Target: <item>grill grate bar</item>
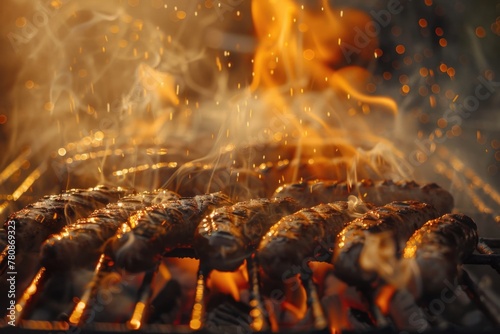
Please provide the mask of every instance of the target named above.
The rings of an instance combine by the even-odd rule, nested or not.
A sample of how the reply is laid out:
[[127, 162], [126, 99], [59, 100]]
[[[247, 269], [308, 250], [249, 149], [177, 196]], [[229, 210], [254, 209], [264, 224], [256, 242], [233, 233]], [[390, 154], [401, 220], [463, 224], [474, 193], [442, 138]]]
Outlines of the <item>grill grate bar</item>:
[[479, 243], [491, 248], [495, 248], [499, 249], [500, 247], [500, 238], [479, 238]]
[[189, 324], [189, 327], [193, 330], [198, 330], [202, 328], [204, 324], [204, 318], [206, 310], [205, 299], [206, 291], [206, 280], [208, 276], [209, 272], [202, 267], [200, 262], [197, 277], [197, 283], [195, 293], [195, 299]]
[[495, 267], [498, 267], [500, 263], [500, 254], [496, 254], [492, 253], [493, 254], [473, 254], [468, 257], [465, 261], [465, 264], [489, 265], [496, 269]]
[[268, 313], [263, 302], [262, 296], [261, 296], [259, 284], [260, 280], [258, 272], [258, 267], [257, 260], [253, 257], [249, 257], [247, 260], [247, 270], [249, 275], [251, 294], [250, 306], [253, 307], [249, 314], [252, 318], [251, 328], [256, 332], [267, 331], [270, 329], [270, 323], [268, 317]]
[[108, 268], [106, 261], [107, 259], [105, 254], [101, 254], [101, 255], [97, 264], [94, 271], [92, 280], [88, 286], [85, 290], [83, 295], [80, 300], [76, 305], [70, 315], [69, 319], [69, 323], [75, 326], [82, 325], [82, 319], [88, 308], [92, 303], [99, 287], [99, 283], [103, 275]]
[[460, 276], [460, 280], [464, 285], [468, 294], [471, 299], [478, 307], [496, 326], [500, 326], [500, 309], [498, 305], [487, 296], [477, 285], [466, 270], [462, 269]]
[[159, 266], [157, 265], [155, 269], [147, 272], [144, 278], [140, 288], [138, 292], [138, 300], [136, 304], [131, 318], [128, 322], [129, 327], [134, 330], [140, 329], [142, 325], [146, 320], [147, 312], [149, 306], [150, 298], [152, 294], [152, 283], [156, 275], [157, 275]]
[[[500, 254], [496, 254], [485, 242], [479, 242], [478, 244], [477, 251], [483, 255], [482, 259], [485, 259], [489, 262], [480, 264], [488, 264], [500, 274]], [[500, 243], [500, 239], [489, 239], [490, 243], [494, 243], [491, 241], [495, 240]]]
[[31, 304], [34, 301], [36, 293], [40, 291], [44, 284], [46, 280], [47, 276], [45, 267], [41, 267], [36, 274], [30, 284], [25, 290], [20, 300], [16, 304], [16, 323], [18, 324], [28, 312]]
[[308, 307], [312, 312], [314, 327], [316, 330], [320, 330], [325, 329], [328, 325], [320, 300], [317, 288], [312, 279], [308, 277], [305, 277], [305, 275], [301, 275], [301, 280], [304, 286], [307, 295]]
[[372, 316], [376, 326], [381, 328], [390, 329], [388, 328], [394, 329], [392, 322], [388, 316], [384, 315], [384, 313], [381, 309], [379, 305], [375, 301], [375, 297], [373, 292], [367, 289], [363, 289], [361, 292], [365, 299], [369, 307], [369, 312], [371, 316]]

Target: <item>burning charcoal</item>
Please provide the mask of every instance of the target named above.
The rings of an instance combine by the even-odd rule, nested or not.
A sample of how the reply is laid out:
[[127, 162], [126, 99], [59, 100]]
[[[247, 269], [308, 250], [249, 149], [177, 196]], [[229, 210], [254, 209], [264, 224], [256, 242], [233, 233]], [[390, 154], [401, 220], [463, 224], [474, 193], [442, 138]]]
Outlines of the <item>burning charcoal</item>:
[[353, 327], [356, 331], [366, 331], [374, 328], [374, 325], [371, 318], [369, 314], [361, 310], [355, 308], [351, 308], [349, 311], [348, 318], [349, 323], [351, 323]]
[[403, 289], [396, 291], [394, 289], [387, 287], [383, 287], [377, 292], [378, 296], [374, 301], [383, 313], [390, 317], [394, 325], [398, 330], [402, 330], [419, 332], [427, 330], [431, 328], [426, 315], [416, 302], [414, 298], [407, 290]]
[[176, 310], [178, 310], [181, 297], [181, 286], [178, 281], [172, 279], [167, 282], [163, 288], [156, 296], [153, 300], [150, 305], [149, 318], [148, 322], [153, 323], [173, 323], [176, 315]]
[[251, 308], [246, 304], [234, 301], [230, 296], [224, 295], [216, 295], [211, 299], [207, 308], [205, 327], [210, 332], [225, 334], [234, 333], [252, 333], [251, 325], [252, 319], [249, 314]]
[[120, 275], [115, 272], [110, 272], [104, 274], [97, 287], [96, 292], [84, 313], [81, 320], [81, 324], [100, 322], [116, 322], [124, 323], [128, 320], [134, 309], [136, 295], [144, 275]]

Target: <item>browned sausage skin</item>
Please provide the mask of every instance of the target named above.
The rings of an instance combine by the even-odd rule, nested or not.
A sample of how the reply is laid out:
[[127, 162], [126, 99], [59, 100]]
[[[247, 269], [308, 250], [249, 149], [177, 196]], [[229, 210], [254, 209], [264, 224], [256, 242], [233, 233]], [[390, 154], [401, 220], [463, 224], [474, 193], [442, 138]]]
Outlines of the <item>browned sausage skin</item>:
[[462, 214], [447, 214], [436, 219], [431, 220], [424, 224], [420, 229], [416, 231], [408, 241], [403, 252], [403, 258], [407, 260], [413, 261], [417, 264], [419, 271], [411, 276], [409, 286], [414, 295], [417, 299], [428, 298], [433, 298], [440, 295], [447, 286], [451, 286], [457, 277], [459, 265], [463, 262], [466, 257], [473, 253], [477, 246], [478, 240], [477, 227], [474, 221], [470, 218]]
[[282, 197], [292, 197], [305, 207], [309, 207], [323, 203], [346, 200], [349, 195], [356, 195], [364, 201], [371, 203], [377, 206], [381, 206], [394, 201], [414, 200], [431, 204], [442, 214], [451, 212], [454, 202], [452, 195], [448, 192], [434, 183], [428, 184], [421, 186], [412, 181], [404, 181], [394, 182], [390, 180], [374, 181], [365, 179], [351, 184], [345, 181], [324, 180], [306, 181], [288, 184], [280, 187], [276, 190], [275, 196]]
[[97, 186], [93, 188], [69, 190], [62, 194], [46, 196], [38, 201], [11, 215], [6, 222], [11, 221], [15, 221], [16, 227], [16, 237], [18, 241], [16, 245], [18, 251], [33, 251], [38, 252], [41, 245], [51, 234], [57, 233], [65, 226], [74, 222], [78, 219], [85, 217], [95, 210], [103, 207], [110, 202], [117, 200], [131, 191], [120, 187], [117, 188], [104, 186]]
[[220, 192], [183, 198], [156, 205], [140, 210], [128, 219], [129, 230], [110, 239], [105, 251], [114, 258], [117, 265], [131, 272], [137, 272], [152, 269], [164, 252], [179, 248], [192, 247], [194, 232], [200, 221], [214, 209], [232, 204], [228, 196]]
[[67, 270], [74, 267], [83, 267], [96, 261], [100, 253], [105, 242], [114, 235], [118, 229], [129, 217], [133, 212], [156, 203], [161, 203], [179, 198], [179, 195], [171, 191], [162, 189], [149, 192], [144, 192], [124, 197], [117, 202], [108, 204], [105, 208], [99, 209], [93, 212], [89, 217], [81, 218], [73, 224], [67, 226], [59, 233], [51, 236], [44, 242], [41, 248], [41, 264], [48, 268], [58, 270]]
[[271, 227], [261, 240], [257, 253], [259, 262], [265, 275], [275, 280], [284, 280], [308, 269], [307, 265], [308, 261], [329, 261], [336, 242], [336, 237], [349, 222], [367, 212], [374, 205], [358, 201], [341, 201], [318, 205], [311, 208], [306, 208], [285, 217]]
[[434, 207], [429, 204], [415, 201], [398, 201], [379, 207], [368, 212], [361, 217], [354, 220], [349, 224], [339, 233], [332, 261], [336, 275], [347, 283], [353, 285], [360, 286], [368, 284], [374, 280], [377, 276], [375, 272], [363, 270], [360, 265], [360, 255], [364, 247], [367, 236], [371, 236], [386, 232], [391, 232], [391, 238], [395, 245], [398, 253], [404, 248], [405, 244], [415, 231], [428, 221], [439, 216], [438, 212]]
[[274, 223], [283, 217], [300, 209], [299, 205], [293, 200], [289, 198], [277, 198], [271, 199], [261, 198], [237, 203], [232, 206], [220, 208], [214, 211], [201, 222], [195, 234], [194, 247], [203, 264], [209, 268], [224, 271], [232, 271], [237, 269], [243, 262], [257, 247], [262, 237]]

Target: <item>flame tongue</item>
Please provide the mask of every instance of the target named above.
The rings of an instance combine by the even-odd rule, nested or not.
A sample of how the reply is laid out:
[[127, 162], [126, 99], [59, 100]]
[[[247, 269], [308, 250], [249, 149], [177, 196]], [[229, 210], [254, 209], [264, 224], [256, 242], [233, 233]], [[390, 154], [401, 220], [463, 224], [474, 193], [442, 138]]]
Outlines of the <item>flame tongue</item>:
[[[333, 10], [326, 1], [317, 1], [306, 6], [291, 0], [279, 1], [252, 0], [252, 16], [258, 40], [254, 61], [253, 80], [250, 88], [261, 95], [261, 113], [251, 110], [257, 117], [253, 116], [249, 132], [258, 132], [265, 119], [271, 119], [272, 129], [264, 128], [271, 131], [270, 142], [279, 142], [283, 147], [290, 142], [299, 142], [295, 156], [299, 163], [289, 163], [291, 174], [286, 180], [314, 177], [328, 177], [321, 170], [338, 170], [333, 177], [342, 178], [407, 176], [400, 167], [402, 154], [386, 139], [378, 134], [379, 129], [387, 129], [397, 113], [397, 106], [391, 98], [373, 96], [366, 90], [371, 78], [369, 71], [363, 67], [373, 61], [378, 41], [373, 37], [355, 58], [346, 56], [342, 43], [355, 45], [355, 31], [370, 22], [370, 17], [364, 13], [355, 9]], [[325, 142], [334, 139], [342, 140], [338, 159], [327, 158], [331, 166], [326, 166], [321, 152]], [[301, 150], [302, 144], [313, 141], [320, 143], [314, 148], [315, 154], [306, 158]], [[380, 127], [372, 128], [375, 118]], [[300, 161], [306, 162], [306, 167], [300, 167]], [[366, 167], [371, 171], [366, 173]]]
[[[366, 25], [370, 20], [369, 16], [360, 11], [348, 9], [339, 11], [333, 11], [327, 1], [316, 1], [316, 5], [300, 5], [295, 1], [289, 0], [279, 1], [252, 0], [252, 15], [259, 42], [255, 59], [254, 78], [253, 87], [263, 86], [278, 86], [291, 83], [294, 88], [307, 88], [311, 83], [316, 87], [322, 89], [330, 86], [327, 78], [333, 73], [332, 69], [351, 64], [350, 59], [346, 59], [339, 45], [344, 41], [354, 45], [354, 39], [353, 28]], [[377, 45], [377, 40], [373, 38], [358, 56], [359, 63], [366, 64], [372, 61], [374, 49]]]
[[249, 296], [246, 294], [242, 296], [242, 291], [248, 291], [248, 274], [246, 268], [246, 261], [234, 272], [221, 272], [215, 270], [211, 272], [207, 285], [215, 293], [217, 292], [231, 295], [235, 301], [241, 301], [244, 296], [244, 300]]
[[269, 1], [259, 0], [252, 2], [252, 14], [259, 42], [255, 57], [253, 88], [264, 87], [278, 87], [290, 90], [290, 95], [312, 89], [322, 91], [331, 89], [340, 95], [349, 95], [366, 104], [378, 104], [395, 114], [397, 107], [392, 99], [369, 96], [366, 91], [366, 86], [371, 76], [365, 68], [351, 65], [367, 65], [374, 61], [374, 55], [378, 42], [376, 38], [371, 38], [357, 54], [355, 59], [345, 54], [342, 44], [357, 45], [355, 31], [366, 26], [371, 20], [369, 16], [363, 12], [353, 9], [335, 11], [329, 7], [328, 1], [316, 1], [316, 5], [303, 6], [292, 0], [278, 1]]

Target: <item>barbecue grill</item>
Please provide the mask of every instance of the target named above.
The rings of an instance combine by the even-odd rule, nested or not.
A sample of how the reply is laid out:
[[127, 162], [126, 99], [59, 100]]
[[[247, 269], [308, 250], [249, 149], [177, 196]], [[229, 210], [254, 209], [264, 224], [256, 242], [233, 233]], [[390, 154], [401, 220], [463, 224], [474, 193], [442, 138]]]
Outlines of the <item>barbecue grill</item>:
[[[416, 179], [421, 184], [435, 182], [448, 190], [455, 199], [454, 212], [464, 212], [478, 224], [478, 247], [460, 266], [460, 273], [439, 296], [418, 301], [406, 290], [383, 284], [386, 276], [367, 288], [353, 287], [338, 278], [330, 264], [314, 260], [280, 283], [270, 280], [254, 252], [238, 269], [230, 272], [212, 271], [192, 248], [178, 248], [162, 253], [153, 269], [127, 273], [109, 253], [109, 248], [101, 247], [95, 262], [81, 268], [42, 267], [38, 250], [17, 243], [15, 263], [9, 263], [9, 248], [1, 252], [0, 325], [2, 331], [44, 333], [122, 333], [126, 332], [173, 333], [341, 332], [400, 333], [495, 333], [500, 327], [500, 252], [499, 137], [493, 107], [497, 100], [495, 75], [499, 69], [488, 50], [479, 50], [486, 42], [498, 49], [499, 19], [491, 16], [488, 9], [457, 1], [452, 5], [444, 1], [402, 2], [397, 6], [376, 0], [369, 3], [283, 0], [281, 5], [274, 1], [208, 1], [188, 4], [177, 0], [112, 2], [41, 1], [32, 7], [11, 0], [13, 23], [2, 28], [13, 57], [18, 54], [24, 63], [7, 72], [17, 79], [0, 87], [9, 104], [0, 104], [0, 139], [10, 145], [0, 165], [0, 219], [8, 222], [10, 215], [45, 196], [61, 193], [66, 189], [92, 187], [104, 183], [125, 193], [169, 189], [186, 198], [219, 191], [230, 196], [234, 203], [273, 196], [276, 188], [292, 183], [328, 179], [362, 200], [368, 195], [356, 190], [356, 182], [388, 182]], [[107, 203], [103, 201], [77, 214], [83, 219]], [[483, 23], [465, 14], [474, 10], [488, 18]], [[373, 256], [376, 266], [386, 265], [381, 250]], [[120, 237], [131, 229], [124, 223], [113, 234]], [[6, 298], [12, 285], [7, 278], [15, 277], [15, 297]], [[303, 196], [312, 201], [312, 188], [303, 188]], [[62, 214], [72, 224], [74, 213], [64, 210]], [[451, 16], [472, 26], [454, 24]]]

